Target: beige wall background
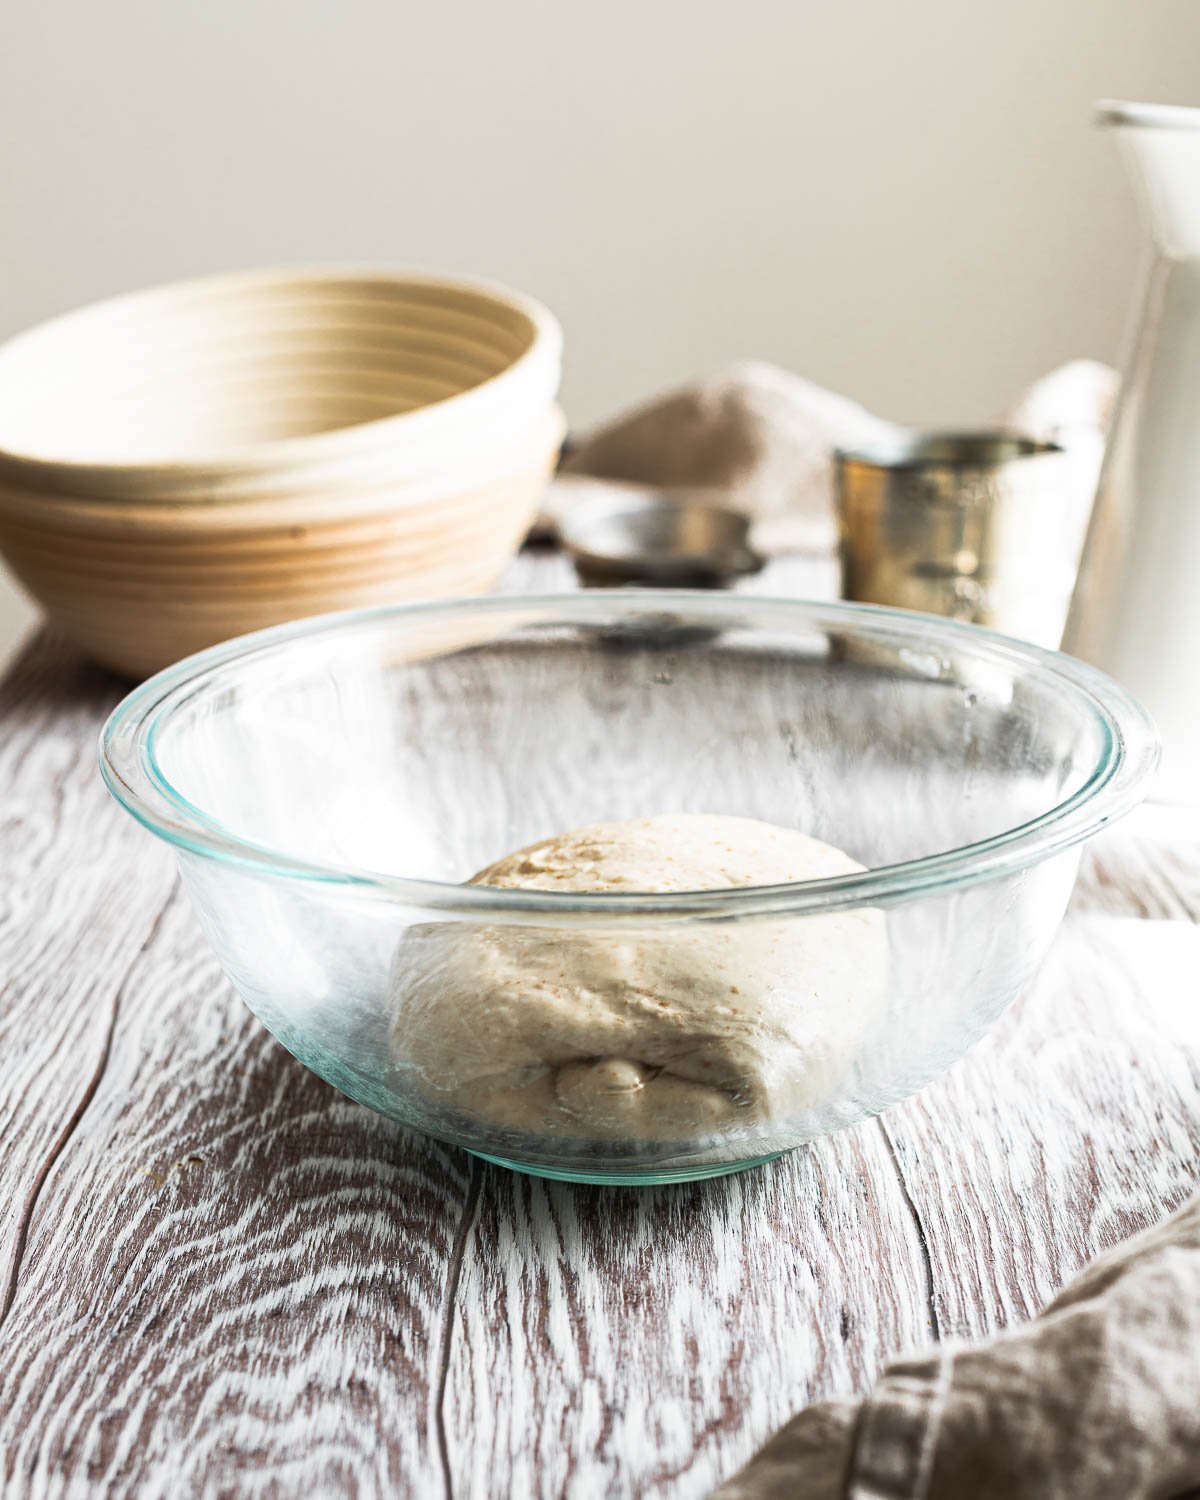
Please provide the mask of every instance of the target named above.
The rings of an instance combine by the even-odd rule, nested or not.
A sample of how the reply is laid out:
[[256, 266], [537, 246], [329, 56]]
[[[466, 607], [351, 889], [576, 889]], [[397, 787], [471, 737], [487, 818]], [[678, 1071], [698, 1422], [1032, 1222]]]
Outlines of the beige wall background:
[[[1092, 100], [1108, 95], [1200, 104], [1200, 5], [1194, 0], [1012, 0], [993, 6], [953, 0], [714, 0], [471, 0], [336, 0], [42, 0], [7, 8], [0, 47], [0, 337], [78, 303], [143, 284], [231, 266], [304, 260], [390, 261], [478, 271], [531, 290], [558, 311], [568, 335], [564, 401], [576, 426], [736, 356], [771, 358], [899, 419], [961, 422], [994, 416], [1036, 374], [1073, 355], [1116, 358], [1142, 239], [1111, 140], [1089, 128]], [[0, 584], [0, 650], [14, 639], [29, 613], [8, 583]]]

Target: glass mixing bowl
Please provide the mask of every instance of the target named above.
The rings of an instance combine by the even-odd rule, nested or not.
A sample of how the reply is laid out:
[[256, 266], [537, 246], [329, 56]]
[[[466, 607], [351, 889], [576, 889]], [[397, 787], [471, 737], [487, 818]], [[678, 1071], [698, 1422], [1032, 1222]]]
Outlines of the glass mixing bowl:
[[[1082, 842], [1141, 799], [1158, 754], [1148, 717], [1116, 684], [1079, 662], [952, 621], [865, 606], [666, 592], [598, 592], [378, 609], [296, 623], [220, 645], [153, 677], [118, 706], [101, 735], [101, 768], [111, 792], [137, 820], [172, 845], [208, 939], [249, 1007], [298, 1059], [351, 1097], [407, 1125], [514, 1168], [566, 1179], [628, 1184], [697, 1178], [745, 1167], [885, 1109], [941, 1072], [980, 1037], [1027, 984], [1043, 959], [1071, 892]], [[802, 953], [847, 938], [846, 912], [866, 907], [884, 957], [839, 951], [842, 977], [876, 967], [875, 992], [838, 1026], [835, 1047], [811, 1039], [822, 1059], [785, 1111], [733, 1096], [719, 1126], [633, 1137], [575, 1129], [560, 1110], [543, 1121], [497, 1119], [410, 1052], [412, 998], [505, 1069], [512, 1007], [522, 1005], [520, 954], [554, 943], [565, 973], [606, 953], [667, 955], [661, 970], [707, 981], [706, 963], [757, 968], [759, 952]], [[505, 889], [462, 883], [501, 855], [541, 838], [598, 821], [683, 812], [733, 814], [797, 829], [846, 850], [866, 872], [785, 885], [675, 893], [586, 894]], [[440, 982], [476, 940], [519, 959], [503, 997]], [[584, 1057], [566, 1028], [550, 1028], [524, 1064], [532, 1097]], [[774, 968], [772, 1004], [802, 1017], [832, 970], [799, 959], [785, 974]]]

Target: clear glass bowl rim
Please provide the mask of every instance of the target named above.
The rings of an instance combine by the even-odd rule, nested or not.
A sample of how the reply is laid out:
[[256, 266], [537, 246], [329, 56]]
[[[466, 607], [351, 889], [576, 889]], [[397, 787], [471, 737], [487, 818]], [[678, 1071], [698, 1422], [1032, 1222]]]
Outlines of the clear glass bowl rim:
[[[98, 749], [102, 777], [115, 799], [150, 832], [179, 849], [274, 878], [316, 883], [344, 895], [383, 898], [407, 906], [506, 920], [600, 922], [778, 916], [900, 901], [1012, 874], [1081, 843], [1139, 803], [1160, 758], [1158, 734], [1148, 714], [1132, 696], [1106, 675], [1078, 660], [965, 622], [874, 605], [678, 590], [614, 590], [507, 596], [380, 606], [307, 618], [232, 639], [182, 660], [148, 679], [119, 702], [102, 728]], [[533, 611], [542, 623], [618, 624], [632, 613], [653, 616], [675, 611], [732, 627], [747, 610], [851, 635], [857, 627], [884, 626], [926, 653], [943, 645], [1050, 680], [1093, 713], [1101, 729], [1102, 751], [1085, 782], [1069, 797], [1036, 818], [979, 842], [859, 873], [791, 884], [676, 893], [561, 893], [456, 884], [320, 863], [242, 838], [187, 800], [164, 776], [152, 752], [155, 732], [179, 703], [181, 689], [210, 683], [216, 674], [280, 645], [353, 632], [391, 619], [444, 621]]]

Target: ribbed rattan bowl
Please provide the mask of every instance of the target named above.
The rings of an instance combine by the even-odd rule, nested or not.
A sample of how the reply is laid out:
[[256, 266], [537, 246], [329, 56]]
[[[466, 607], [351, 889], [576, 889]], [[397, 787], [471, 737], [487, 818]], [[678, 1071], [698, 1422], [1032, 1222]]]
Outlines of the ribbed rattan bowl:
[[520, 295], [474, 281], [410, 273], [306, 270], [241, 273], [137, 293], [76, 312], [28, 332], [0, 348], [0, 546], [14, 572], [57, 624], [94, 657], [138, 677], [218, 640], [300, 616], [358, 605], [480, 592], [492, 585], [528, 529], [562, 437], [562, 418], [555, 405], [562, 339], [552, 315]]

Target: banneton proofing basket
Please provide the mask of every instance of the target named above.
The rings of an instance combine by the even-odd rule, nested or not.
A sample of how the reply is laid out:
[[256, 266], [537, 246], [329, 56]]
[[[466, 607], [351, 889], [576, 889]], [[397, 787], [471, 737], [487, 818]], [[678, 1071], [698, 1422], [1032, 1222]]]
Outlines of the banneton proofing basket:
[[0, 347], [0, 545], [12, 569], [57, 624], [93, 655], [122, 671], [140, 676], [204, 645], [279, 621], [354, 605], [484, 591], [496, 580], [528, 529], [561, 442], [564, 421], [555, 404], [562, 337], [553, 316], [530, 298], [480, 281], [412, 272], [300, 269], [209, 278], [115, 299], [53, 321]]
[[140, 678], [206, 645], [283, 621], [344, 607], [487, 592], [504, 571], [532, 523], [559, 449], [564, 426], [561, 412], [552, 405], [532, 432], [510, 448], [468, 454], [465, 463], [418, 488], [386, 485], [220, 506], [123, 505], [92, 501], [48, 503], [44, 498], [11, 510], [0, 493], [0, 546], [10, 567], [57, 627], [89, 655], [124, 675]]
[[0, 477], [31, 489], [69, 496], [212, 500], [225, 480], [238, 489], [257, 476], [268, 490], [290, 483], [293, 470], [318, 485], [348, 461], [361, 478], [381, 459], [390, 477], [412, 477], [438, 469], [467, 430], [483, 441], [507, 432], [527, 413], [541, 414], [554, 398], [559, 378], [562, 333], [548, 310], [527, 296], [479, 279], [407, 270], [322, 267], [235, 272], [128, 294], [61, 316], [15, 337], [0, 348]]
[[[615, 592], [386, 608], [305, 621], [225, 644], [160, 673], [119, 705], [102, 732], [100, 765], [111, 792], [134, 817], [173, 847], [208, 939], [249, 1007], [299, 1059], [352, 1097], [400, 1122], [508, 1165], [554, 1177], [612, 1183], [663, 1182], [735, 1171], [887, 1108], [947, 1067], [980, 1037], [1035, 974], [1065, 909], [1083, 842], [1142, 798], [1158, 749], [1148, 718], [1118, 685], [1078, 662], [951, 621], [870, 607], [681, 593]], [[460, 942], [556, 943], [565, 973], [609, 951], [682, 954], [700, 945], [754, 958], [756, 945], [822, 937], [833, 914], [869, 909], [885, 935], [881, 985], [834, 1055], [817, 1034], [778, 1058], [810, 1084], [803, 1109], [741, 1110], [720, 1130], [653, 1139], [589, 1138], [558, 1114], [541, 1129], [505, 1129], [451, 1095], [456, 1078], [431, 1076], [407, 1047], [412, 1021], [463, 1024], [437, 1007], [480, 1004], [472, 1064], [504, 1069], [509, 1024], [526, 997], [519, 977], [505, 992], [464, 997], [441, 984]], [[680, 812], [730, 813], [796, 828], [847, 850], [867, 873], [780, 886], [668, 894], [563, 894], [463, 885], [472, 873], [528, 842], [601, 820]], [[772, 998], [803, 1026], [825, 981], [801, 961]], [[572, 1039], [568, 1024], [527, 1076], [541, 1089], [571, 1064], [604, 1061]], [[413, 964], [422, 965], [422, 1015], [414, 1015]], [[703, 1061], [704, 1036], [690, 1035], [685, 1049]], [[853, 973], [862, 955], [846, 949], [841, 968]]]

